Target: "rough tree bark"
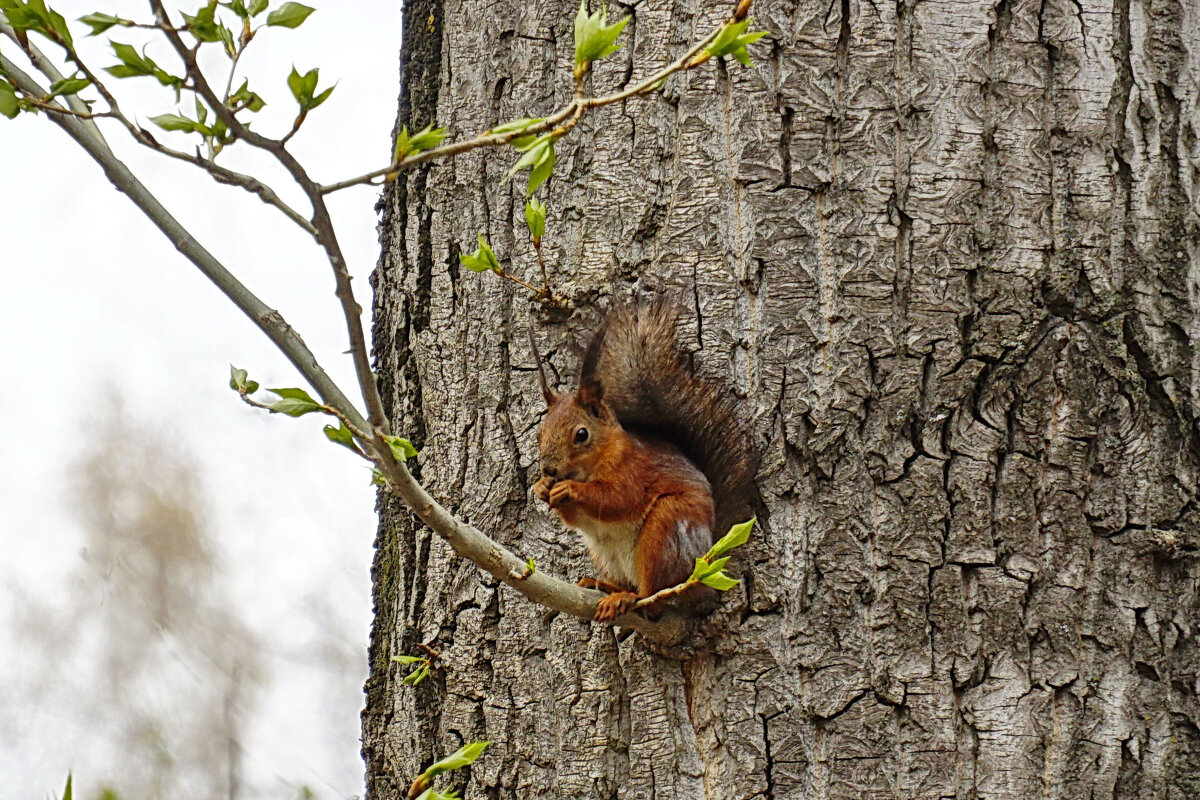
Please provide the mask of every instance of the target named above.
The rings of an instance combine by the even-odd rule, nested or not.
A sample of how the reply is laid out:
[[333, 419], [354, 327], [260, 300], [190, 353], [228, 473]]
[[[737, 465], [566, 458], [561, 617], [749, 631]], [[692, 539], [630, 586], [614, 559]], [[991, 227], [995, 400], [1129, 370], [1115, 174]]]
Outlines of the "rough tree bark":
[[[519, 276], [539, 275], [521, 218], [523, 183], [498, 185], [514, 154], [478, 152], [405, 177], [383, 198], [383, 257], [375, 277], [377, 357], [393, 422], [421, 446], [420, 474], [437, 497], [543, 569], [574, 578], [590, 572], [582, 545], [531, 500], [541, 402], [523, 329], [531, 317], [557, 378], [572, 381], [581, 342], [608, 300], [668, 290], [687, 301], [686, 339], [699, 370], [736, 388], [761, 450], [762, 529], [734, 565], [745, 579], [707, 624], [708, 641], [686, 662], [657, 657], [639, 639], [537, 608], [458, 558], [395, 502], [383, 502], [375, 575], [376, 614], [363, 734], [371, 797], [400, 797], [417, 771], [469, 739], [494, 742], [465, 785], [465, 798], [1200, 798], [1200, 658], [1198, 654], [1200, 410], [1200, 137], [1200, 12], [1178, 0], [962, 0], [761, 2], [752, 16], [775, 35], [757, 47], [757, 70], [713, 63], [671, 80], [663, 96], [595, 113], [559, 146], [559, 167], [545, 194], [552, 282], [581, 309], [568, 318], [534, 310], [525, 293], [493, 276], [459, 272], [457, 255], [482, 230]], [[460, 135], [552, 108], [569, 98], [574, 0], [413, 0], [406, 5], [401, 122], [417, 129], [433, 119]], [[632, 6], [623, 50], [598, 66], [594, 85], [609, 91], [676, 55], [730, 10], [723, 2], [645, 0]], [[387, 657], [431, 640], [444, 658], [434, 677], [412, 690]]]

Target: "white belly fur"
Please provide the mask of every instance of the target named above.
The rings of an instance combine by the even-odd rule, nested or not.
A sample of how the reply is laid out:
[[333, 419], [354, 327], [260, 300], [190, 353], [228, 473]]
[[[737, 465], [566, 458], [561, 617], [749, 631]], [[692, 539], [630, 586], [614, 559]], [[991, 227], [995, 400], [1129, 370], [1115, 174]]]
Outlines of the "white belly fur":
[[583, 536], [595, 564], [601, 576], [613, 582], [620, 583], [636, 588], [638, 584], [636, 569], [634, 563], [634, 551], [637, 538], [642, 524], [642, 520], [620, 523], [606, 523], [587, 518], [580, 518], [578, 526], [573, 526]]

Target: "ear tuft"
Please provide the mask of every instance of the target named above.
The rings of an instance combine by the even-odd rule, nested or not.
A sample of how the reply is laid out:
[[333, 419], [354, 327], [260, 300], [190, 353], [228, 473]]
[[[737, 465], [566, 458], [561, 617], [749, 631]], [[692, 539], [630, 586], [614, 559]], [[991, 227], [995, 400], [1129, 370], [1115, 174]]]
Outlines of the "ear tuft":
[[607, 409], [604, 403], [604, 395], [603, 386], [597, 381], [593, 379], [582, 383], [574, 396], [576, 406], [586, 411], [596, 418], [605, 419]]
[[536, 345], [532, 325], [530, 325], [527, 329], [531, 350], [533, 351], [534, 359], [537, 368], [539, 384], [548, 409], [558, 401], [558, 397], [549, 387], [544, 370], [541, 357]]

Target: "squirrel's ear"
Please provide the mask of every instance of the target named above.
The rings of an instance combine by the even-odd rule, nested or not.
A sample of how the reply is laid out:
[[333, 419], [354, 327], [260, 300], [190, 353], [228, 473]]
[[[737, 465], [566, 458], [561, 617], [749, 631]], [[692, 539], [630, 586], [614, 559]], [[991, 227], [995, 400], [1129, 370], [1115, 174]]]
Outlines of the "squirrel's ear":
[[603, 387], [597, 380], [585, 380], [574, 395], [575, 404], [595, 417], [603, 419], [606, 415], [607, 407], [603, 401], [604, 397]]
[[559, 400], [559, 396], [552, 391], [548, 386], [544, 372], [539, 360], [538, 367], [539, 384], [548, 409], [551, 408]]
[[558, 396], [549, 388], [540, 355], [537, 349], [532, 327], [527, 328], [530, 345], [534, 355], [534, 360], [537, 367], [539, 383], [543, 396], [548, 408], [553, 406], [558, 401]]

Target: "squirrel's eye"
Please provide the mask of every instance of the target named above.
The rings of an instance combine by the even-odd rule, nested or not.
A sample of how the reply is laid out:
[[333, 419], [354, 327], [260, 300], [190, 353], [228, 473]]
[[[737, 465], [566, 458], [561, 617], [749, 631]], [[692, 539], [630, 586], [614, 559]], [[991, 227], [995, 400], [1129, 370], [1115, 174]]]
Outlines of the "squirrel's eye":
[[589, 433], [587, 429], [581, 426], [575, 433], [575, 438], [574, 436], [575, 443], [580, 444], [586, 442], [589, 437]]

